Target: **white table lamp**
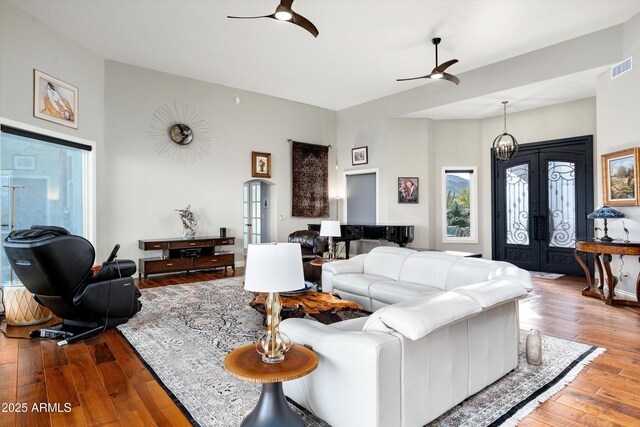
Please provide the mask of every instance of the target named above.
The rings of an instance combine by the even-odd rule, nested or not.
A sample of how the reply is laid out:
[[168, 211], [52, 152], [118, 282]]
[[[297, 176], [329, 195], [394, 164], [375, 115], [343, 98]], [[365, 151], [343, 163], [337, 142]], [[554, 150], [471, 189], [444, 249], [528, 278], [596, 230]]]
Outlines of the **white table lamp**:
[[249, 291], [269, 293], [265, 303], [267, 315], [267, 331], [256, 345], [258, 352], [262, 354], [263, 361], [267, 363], [278, 363], [284, 360], [284, 354], [289, 350], [291, 343], [287, 336], [279, 333], [280, 313], [281, 306], [279, 292], [292, 291], [304, 288], [304, 278], [302, 262], [301, 248], [299, 243], [275, 243], [271, 244], [249, 244], [245, 269], [245, 289]]
[[329, 259], [332, 260], [335, 258], [334, 250], [333, 237], [341, 237], [340, 221], [332, 220], [325, 220], [321, 221], [320, 234], [322, 236], [329, 237]]

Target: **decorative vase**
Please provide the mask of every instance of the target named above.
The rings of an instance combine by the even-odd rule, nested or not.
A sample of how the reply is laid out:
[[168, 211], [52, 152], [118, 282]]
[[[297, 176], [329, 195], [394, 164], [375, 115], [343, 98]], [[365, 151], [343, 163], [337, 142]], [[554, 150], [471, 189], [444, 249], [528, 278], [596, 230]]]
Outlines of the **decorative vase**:
[[538, 330], [532, 329], [528, 335], [526, 339], [526, 352], [527, 362], [532, 365], [537, 366], [542, 365], [542, 341], [540, 333]]

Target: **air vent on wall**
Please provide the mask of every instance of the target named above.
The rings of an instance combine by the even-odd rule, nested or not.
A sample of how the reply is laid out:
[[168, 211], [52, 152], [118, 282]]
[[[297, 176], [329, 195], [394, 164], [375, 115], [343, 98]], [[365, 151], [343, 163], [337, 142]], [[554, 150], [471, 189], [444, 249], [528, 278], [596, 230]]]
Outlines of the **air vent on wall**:
[[632, 68], [632, 57], [629, 57], [621, 62], [612, 66], [611, 69], [611, 79], [613, 79], [631, 70]]

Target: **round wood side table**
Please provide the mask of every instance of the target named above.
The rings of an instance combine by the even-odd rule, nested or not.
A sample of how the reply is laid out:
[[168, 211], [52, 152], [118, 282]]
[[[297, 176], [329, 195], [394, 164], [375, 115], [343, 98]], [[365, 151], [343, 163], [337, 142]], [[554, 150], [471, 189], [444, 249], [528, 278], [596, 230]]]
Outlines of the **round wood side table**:
[[[322, 269], [322, 266], [326, 263], [331, 261], [323, 258], [317, 258], [310, 261], [309, 264], [315, 268], [319, 268], [321, 271]], [[320, 277], [319, 282], [316, 283], [316, 289], [321, 292], [322, 292], [322, 271], [320, 272]]]
[[246, 417], [240, 426], [245, 427], [304, 427], [303, 419], [289, 407], [282, 389], [282, 382], [300, 378], [314, 371], [318, 364], [318, 356], [311, 350], [295, 343], [285, 355], [285, 359], [281, 362], [276, 364], [269, 364], [262, 361], [262, 356], [257, 352], [255, 343], [232, 350], [224, 359], [224, 368], [233, 377], [250, 382], [262, 383], [262, 391], [256, 407]]
[[309, 264], [318, 267], [322, 267], [322, 265], [330, 261], [323, 258], [317, 258], [310, 261]]

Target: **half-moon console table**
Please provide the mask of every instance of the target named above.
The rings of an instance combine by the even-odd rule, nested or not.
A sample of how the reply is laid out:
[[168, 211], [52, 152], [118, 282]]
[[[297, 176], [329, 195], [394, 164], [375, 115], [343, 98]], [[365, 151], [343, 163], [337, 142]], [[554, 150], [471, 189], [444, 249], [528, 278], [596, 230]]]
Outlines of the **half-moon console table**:
[[[618, 282], [618, 278], [612, 273], [610, 263], [612, 259], [612, 255], [628, 255], [640, 257], [640, 242], [608, 242], [586, 241], [577, 241], [574, 253], [575, 257], [582, 268], [585, 272], [587, 281], [587, 285], [582, 291], [582, 295], [599, 298], [609, 305], [615, 305], [640, 306], [640, 273], [636, 279], [636, 301], [616, 298], [615, 295], [615, 288]], [[581, 255], [591, 253], [594, 255], [595, 264], [600, 278], [600, 283], [596, 290], [592, 290], [592, 282], [590, 273], [581, 256]], [[609, 294], [605, 295], [603, 284], [606, 279]]]
[[162, 250], [162, 257], [139, 258], [139, 277], [143, 276], [145, 280], [148, 275], [209, 269], [224, 268], [231, 267], [235, 272], [234, 251], [224, 250], [219, 246], [233, 246], [235, 242], [235, 237], [196, 237], [191, 239], [183, 238], [156, 239], [150, 240], [139, 240], [139, 249], [146, 251], [155, 251]]

